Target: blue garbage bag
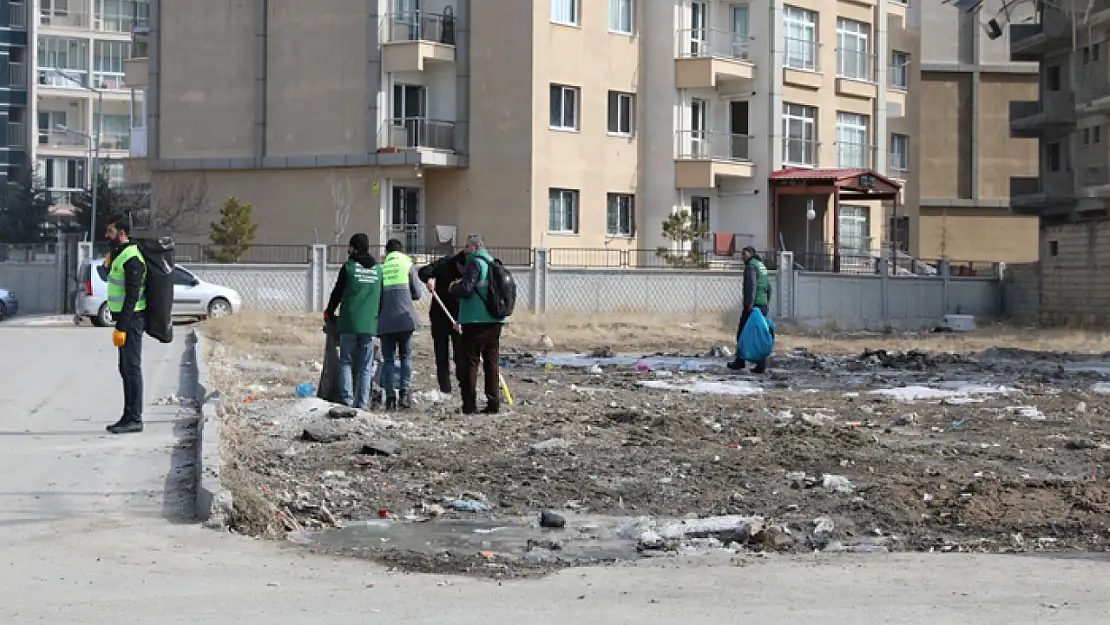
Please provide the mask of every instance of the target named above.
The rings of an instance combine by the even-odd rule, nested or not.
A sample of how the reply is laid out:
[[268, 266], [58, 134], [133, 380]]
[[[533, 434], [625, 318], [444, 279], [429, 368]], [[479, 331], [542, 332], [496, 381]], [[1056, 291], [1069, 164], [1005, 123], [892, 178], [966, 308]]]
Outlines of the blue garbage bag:
[[737, 348], [737, 352], [743, 360], [751, 362], [758, 362], [768, 357], [772, 353], [774, 342], [774, 324], [766, 317], [762, 313], [758, 307], [753, 309], [741, 333]]

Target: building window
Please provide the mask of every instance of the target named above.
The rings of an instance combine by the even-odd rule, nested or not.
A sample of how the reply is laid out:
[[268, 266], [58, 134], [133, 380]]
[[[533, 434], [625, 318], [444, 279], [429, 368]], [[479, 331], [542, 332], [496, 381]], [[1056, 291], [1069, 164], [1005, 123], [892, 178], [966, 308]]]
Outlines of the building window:
[[816, 126], [817, 108], [793, 104], [785, 104], [782, 122], [782, 131], [784, 139], [783, 160], [785, 164], [796, 165], [815, 166], [817, 162]]
[[908, 89], [909, 79], [909, 72], [910, 54], [903, 52], [893, 51], [890, 66], [891, 87], [902, 89]]
[[38, 43], [37, 68], [39, 85], [72, 88], [79, 88], [88, 84], [89, 60], [89, 40], [83, 39], [49, 36], [39, 36]]
[[633, 8], [634, 0], [609, 0], [609, 29], [614, 32], [631, 35], [634, 31], [634, 12]]
[[62, 145], [84, 145], [84, 139], [77, 135], [73, 135], [68, 132], [67, 111], [38, 110], [38, 116], [39, 144], [55, 146]]
[[124, 164], [120, 161], [111, 161], [104, 165], [102, 174], [107, 181], [110, 188], [117, 189], [124, 187]]
[[1091, 60], [1090, 55], [1090, 46], [1082, 48], [1082, 63], [1085, 65], [1089, 64]]
[[551, 129], [568, 130], [578, 130], [578, 107], [580, 91], [578, 87], [552, 84], [550, 88], [550, 125]]
[[130, 132], [131, 124], [129, 115], [104, 115], [101, 121], [100, 128], [100, 144], [102, 149], [113, 150], [128, 150], [130, 146]]
[[1083, 138], [1082, 140], [1084, 145], [1090, 145], [1091, 139], [1091, 128], [1083, 128]]
[[549, 192], [549, 232], [559, 234], [577, 234], [579, 225], [579, 190], [551, 188]]
[[1060, 91], [1061, 87], [1061, 66], [1057, 65], [1048, 67], [1046, 71], [1046, 84], [1049, 91]]
[[1049, 254], [1054, 257], [1058, 256], [1059, 248], [1058, 241], [1049, 241]]
[[1093, 143], [1101, 143], [1101, 126], [1096, 126], [1092, 128], [1093, 139]]
[[633, 237], [635, 232], [634, 223], [634, 196], [629, 194], [623, 194], [609, 193], [607, 204], [607, 220], [606, 235], [612, 237]]
[[608, 91], [608, 132], [612, 134], [625, 135], [634, 135], [634, 95], [615, 91]]
[[869, 253], [871, 245], [870, 230], [870, 211], [867, 206], [842, 204], [839, 209], [840, 251], [841, 255], [857, 256]]
[[99, 89], [122, 91], [128, 90], [125, 84], [124, 63], [131, 56], [131, 42], [96, 40], [94, 51], [94, 86]]
[[838, 167], [845, 168], [865, 168], [869, 166], [869, 155], [868, 136], [869, 120], [867, 116], [842, 112], [837, 113], [837, 143]]
[[40, 175], [49, 193], [51, 204], [71, 205], [74, 197], [85, 189], [88, 183], [85, 159], [58, 157], [41, 157], [38, 162]]
[[858, 80], [871, 80], [869, 49], [869, 42], [870, 26], [865, 23], [838, 17], [837, 24], [837, 58], [838, 62], [837, 75]]
[[785, 66], [794, 69], [816, 71], [818, 67], [817, 16], [815, 12], [787, 5], [783, 9], [784, 18], [785, 48]]
[[1061, 144], [1056, 142], [1046, 144], [1046, 161], [1045, 165], [1048, 172], [1059, 172], [1061, 169]]
[[1092, 62], [1096, 62], [1100, 60], [1100, 52], [1101, 44], [1096, 43], [1091, 46], [1092, 50]]
[[551, 21], [559, 24], [570, 25], [579, 25], [579, 0], [551, 0]]
[[905, 173], [909, 170], [909, 136], [901, 134], [891, 134], [890, 149], [890, 167], [892, 171]]
[[131, 34], [137, 21], [149, 19], [149, 0], [95, 0], [93, 29], [102, 31]]

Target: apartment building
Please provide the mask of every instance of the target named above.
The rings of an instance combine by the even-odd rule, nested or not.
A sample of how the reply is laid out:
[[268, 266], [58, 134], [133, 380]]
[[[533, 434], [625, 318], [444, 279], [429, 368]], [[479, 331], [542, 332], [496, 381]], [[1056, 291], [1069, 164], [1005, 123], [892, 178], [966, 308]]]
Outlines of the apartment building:
[[0, 125], [3, 129], [0, 133], [0, 188], [7, 189], [6, 181], [15, 177], [17, 168], [26, 161], [28, 145], [28, 97], [27, 46], [28, 38], [27, 5], [21, 1], [0, 0]]
[[331, 0], [326, 10], [309, 3], [152, 0], [148, 58], [128, 62], [127, 84], [136, 90], [129, 175], [151, 177], [158, 211], [159, 189], [202, 178], [213, 199], [234, 195], [255, 205], [261, 243], [342, 242], [354, 230], [404, 238], [413, 247], [427, 247], [476, 230], [498, 246], [648, 250], [673, 245], [662, 233], [662, 221], [676, 210], [687, 209], [715, 235], [697, 244], [723, 254], [749, 244], [768, 249], [872, 253], [880, 250], [892, 224], [916, 213], [917, 181], [908, 175], [916, 156], [917, 8], [886, 0], [796, 0], [792, 4], [717, 0], [380, 0]]
[[[922, 127], [930, 130], [921, 136], [921, 204], [919, 225], [910, 228], [910, 249], [921, 258], [948, 258], [961, 261], [1028, 261], [1037, 260], [1037, 218], [1011, 211], [1010, 177], [1035, 176], [1038, 170], [1037, 146], [1026, 131], [1011, 132], [1012, 121], [1020, 128], [1031, 122], [1011, 120], [1011, 101], [1023, 102], [1016, 109], [1022, 117], [1039, 109], [1037, 64], [1011, 59], [1010, 39], [1006, 37], [989, 38], [986, 23], [1003, 6], [999, 0], [989, 0], [974, 14], [937, 1], [923, 4], [921, 75]], [[1031, 16], [1033, 2], [1015, 5], [1008, 21], [1018, 25]]]

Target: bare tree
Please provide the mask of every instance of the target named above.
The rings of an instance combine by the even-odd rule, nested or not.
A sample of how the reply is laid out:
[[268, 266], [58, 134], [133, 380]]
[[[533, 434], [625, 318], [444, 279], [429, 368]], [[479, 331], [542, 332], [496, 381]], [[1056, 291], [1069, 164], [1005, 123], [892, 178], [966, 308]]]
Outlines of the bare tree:
[[190, 178], [172, 181], [164, 180], [152, 185], [148, 183], [131, 185], [121, 190], [120, 209], [135, 215], [137, 224], [149, 228], [166, 229], [177, 235], [198, 235], [204, 233], [205, 217], [212, 211], [210, 189], [207, 178], [202, 174]]
[[339, 245], [347, 228], [353, 201], [353, 185], [349, 176], [339, 178], [334, 171], [327, 177], [333, 201], [334, 213], [334, 227], [333, 231], [335, 243]]

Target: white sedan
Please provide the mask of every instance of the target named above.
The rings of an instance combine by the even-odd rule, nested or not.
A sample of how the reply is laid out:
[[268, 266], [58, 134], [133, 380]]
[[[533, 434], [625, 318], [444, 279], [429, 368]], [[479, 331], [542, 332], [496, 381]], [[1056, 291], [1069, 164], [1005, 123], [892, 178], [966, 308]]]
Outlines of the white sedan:
[[[174, 293], [173, 316], [178, 317], [208, 318], [227, 316], [242, 309], [242, 296], [233, 289], [203, 281], [182, 266], [175, 266], [174, 271]], [[87, 260], [81, 269], [82, 288], [76, 295], [76, 321], [87, 317], [97, 326], [102, 327], [112, 325], [112, 317], [107, 305], [107, 283], [108, 271], [103, 262]]]

